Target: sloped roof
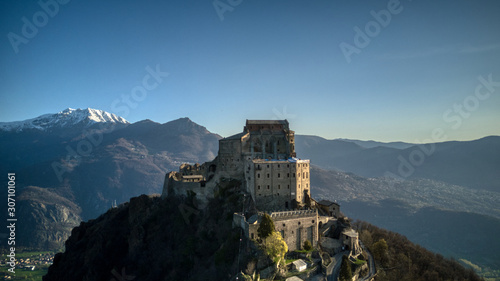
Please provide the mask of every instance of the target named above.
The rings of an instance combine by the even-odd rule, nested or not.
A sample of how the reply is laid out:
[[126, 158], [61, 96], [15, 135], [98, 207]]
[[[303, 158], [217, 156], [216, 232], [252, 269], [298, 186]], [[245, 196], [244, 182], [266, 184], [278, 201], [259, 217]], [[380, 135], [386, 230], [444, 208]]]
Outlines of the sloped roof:
[[284, 281], [302, 281], [304, 280], [296, 276], [293, 276], [288, 278]]
[[245, 132], [241, 132], [243, 133], [239, 133], [228, 137], [221, 140], [228, 139], [240, 139], [246, 134], [248, 133]]
[[305, 261], [301, 259], [299, 259], [295, 261], [294, 260], [293, 265], [294, 265], [298, 268], [308, 267], [307, 266], [307, 265]]
[[327, 200], [322, 200], [318, 202], [318, 204], [326, 206], [330, 206], [334, 204], [336, 205], [340, 205], [338, 203]]

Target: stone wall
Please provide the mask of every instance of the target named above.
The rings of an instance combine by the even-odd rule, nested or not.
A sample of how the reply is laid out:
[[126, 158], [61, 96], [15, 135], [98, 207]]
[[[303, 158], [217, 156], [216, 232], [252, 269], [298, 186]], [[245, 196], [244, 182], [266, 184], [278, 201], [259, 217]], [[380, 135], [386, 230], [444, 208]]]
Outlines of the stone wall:
[[303, 244], [306, 240], [310, 241], [314, 248], [317, 246], [318, 238], [318, 215], [316, 210], [298, 210], [296, 211], [274, 212], [270, 214], [270, 215], [274, 222], [276, 231], [280, 232], [288, 246], [289, 251], [299, 250], [302, 249]]

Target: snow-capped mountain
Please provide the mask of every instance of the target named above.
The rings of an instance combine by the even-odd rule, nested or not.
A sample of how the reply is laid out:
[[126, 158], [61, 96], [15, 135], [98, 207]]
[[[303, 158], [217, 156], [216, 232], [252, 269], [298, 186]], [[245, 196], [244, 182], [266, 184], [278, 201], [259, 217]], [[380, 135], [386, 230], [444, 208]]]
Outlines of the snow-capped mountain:
[[6, 122], [0, 122], [0, 130], [7, 131], [16, 131], [18, 132], [29, 129], [44, 130], [56, 128], [65, 128], [77, 125], [88, 127], [98, 123], [130, 124], [127, 120], [117, 115], [100, 110], [88, 108], [86, 109], [76, 109], [68, 108], [58, 113], [52, 114], [46, 114], [30, 119], [22, 121]]

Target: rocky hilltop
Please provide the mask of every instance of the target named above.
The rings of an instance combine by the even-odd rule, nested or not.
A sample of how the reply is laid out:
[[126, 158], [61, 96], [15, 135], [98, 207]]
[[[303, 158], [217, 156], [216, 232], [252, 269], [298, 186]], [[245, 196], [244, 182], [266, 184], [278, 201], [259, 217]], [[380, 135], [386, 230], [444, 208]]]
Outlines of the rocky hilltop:
[[[169, 197], [162, 199], [158, 196], [141, 196], [133, 198], [129, 202], [110, 210], [96, 219], [82, 223], [72, 231], [71, 237], [66, 241], [66, 251], [56, 255], [47, 275], [43, 277], [43, 281], [60, 280], [193, 280], [259, 280], [247, 278], [250, 276], [273, 277], [276, 273], [270, 276], [267, 270], [273, 263], [262, 251], [250, 246], [254, 243], [246, 239], [239, 229], [232, 228], [232, 215], [245, 203], [240, 184], [232, 182], [222, 187], [217, 197], [211, 200], [205, 209], [197, 209], [198, 204], [195, 197]], [[481, 280], [472, 270], [467, 270], [456, 262], [430, 252], [412, 243], [399, 234], [379, 229], [366, 223], [355, 223], [356, 228], [361, 232], [361, 238], [372, 250], [382, 280], [413, 280], [432, 281], [449, 280]], [[246, 279], [240, 273], [246, 274]]]
[[240, 267], [246, 262], [246, 254], [239, 241], [241, 232], [232, 228], [232, 215], [243, 203], [239, 184], [229, 183], [220, 190], [219, 196], [213, 199], [205, 209], [197, 209], [197, 202], [195, 198], [184, 198], [170, 197], [162, 200], [159, 196], [141, 196], [133, 198], [129, 202], [112, 209], [94, 220], [83, 222], [71, 232], [71, 236], [66, 242], [66, 252], [55, 255], [54, 262], [44, 280], [110, 280], [114, 278], [118, 280], [228, 280], [238, 272], [238, 254], [241, 249]]

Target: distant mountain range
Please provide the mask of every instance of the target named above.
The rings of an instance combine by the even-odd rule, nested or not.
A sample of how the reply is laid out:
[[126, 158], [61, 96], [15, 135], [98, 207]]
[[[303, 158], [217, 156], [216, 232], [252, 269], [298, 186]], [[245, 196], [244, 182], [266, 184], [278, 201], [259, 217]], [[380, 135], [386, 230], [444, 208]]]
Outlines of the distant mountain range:
[[384, 147], [400, 149], [405, 149], [417, 145], [412, 143], [398, 142], [381, 142], [370, 140], [369, 141], [357, 140], [339, 138], [338, 140], [346, 142], [351, 142], [356, 144], [364, 148]]
[[478, 140], [461, 142], [455, 141], [416, 145], [405, 148], [396, 148], [383, 145], [367, 148], [350, 141], [334, 140], [329, 140], [316, 136], [305, 136], [297, 135], [296, 140], [296, 154], [305, 159], [311, 159], [314, 164], [324, 169], [349, 172], [366, 177], [391, 177], [401, 180], [421, 178], [431, 179], [468, 187], [500, 192], [500, 136], [490, 136]]
[[[201, 163], [212, 160], [217, 154], [220, 136], [193, 122], [188, 117], [161, 124], [146, 119], [132, 124], [121, 117], [96, 109], [68, 109], [56, 114], [49, 114], [25, 121], [0, 123], [0, 173], [16, 172], [17, 178], [17, 192], [20, 209], [18, 213], [32, 228], [19, 230], [19, 241], [26, 246], [51, 249], [61, 247], [71, 228], [81, 220], [93, 219], [110, 208], [115, 199], [119, 204], [141, 194], [160, 193], [166, 171], [177, 170], [181, 163]], [[426, 218], [425, 226], [437, 225], [440, 218], [474, 213], [475, 229], [496, 228], [500, 223], [500, 137], [493, 136], [470, 142], [446, 142], [421, 146], [405, 143], [385, 143], [350, 140], [329, 140], [316, 136], [296, 135], [296, 151], [299, 158], [310, 159], [314, 166], [310, 172], [313, 197], [340, 201], [345, 214], [398, 231], [425, 246], [444, 253], [441, 247], [436, 247], [443, 230], [425, 233], [426, 240], [415, 236], [415, 229], [404, 223], [392, 224], [396, 221], [422, 223], [420, 214], [434, 213]], [[457, 257], [467, 257], [467, 250], [474, 262], [491, 265], [478, 258], [473, 249], [482, 249], [482, 245], [464, 242], [462, 250], [446, 252]], [[399, 220], [387, 215], [387, 202], [396, 202], [406, 212], [398, 212]], [[453, 242], [465, 237], [460, 233], [447, 233]], [[500, 257], [485, 253], [487, 259], [500, 263]], [[35, 228], [37, 235], [30, 235]], [[495, 236], [488, 239], [498, 241]]]

